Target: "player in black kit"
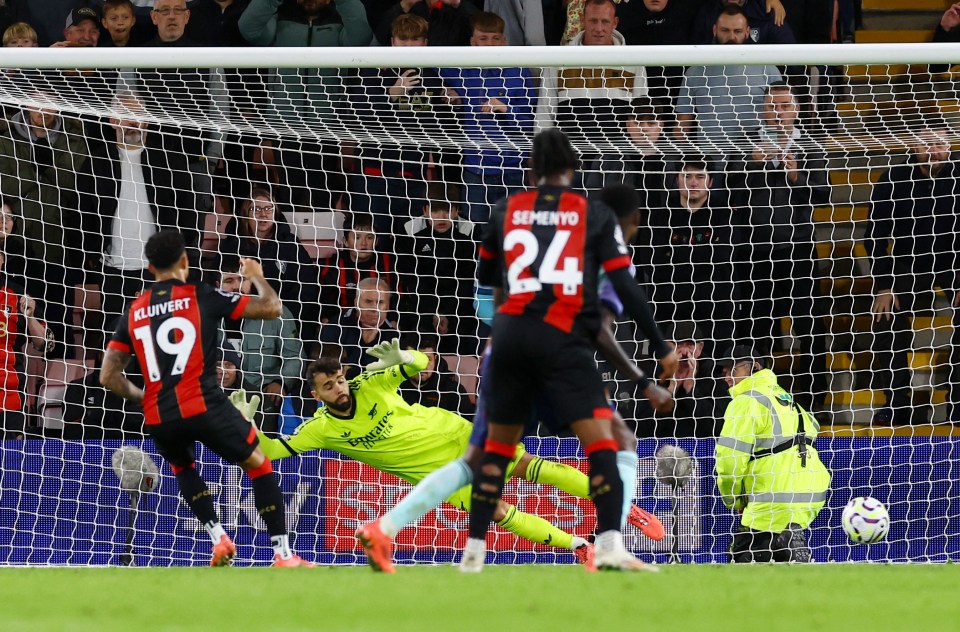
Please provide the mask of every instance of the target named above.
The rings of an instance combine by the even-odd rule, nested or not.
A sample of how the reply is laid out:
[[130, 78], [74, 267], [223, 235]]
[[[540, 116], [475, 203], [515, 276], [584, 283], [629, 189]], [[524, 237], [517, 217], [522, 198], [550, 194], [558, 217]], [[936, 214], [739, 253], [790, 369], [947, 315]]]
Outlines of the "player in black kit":
[[645, 295], [627, 270], [632, 261], [614, 213], [605, 205], [590, 201], [570, 189], [577, 162], [576, 153], [564, 133], [552, 128], [535, 136], [530, 163], [539, 188], [512, 195], [495, 207], [483, 234], [477, 275], [480, 285], [504, 287], [504, 299], [493, 322], [491, 355], [487, 379], [489, 433], [482, 458], [474, 471], [470, 533], [460, 570], [481, 571], [486, 550], [485, 537], [493, 511], [501, 497], [505, 471], [539, 394], [545, 395], [553, 406], [555, 429], [569, 427], [579, 438], [590, 461], [591, 498], [596, 506], [598, 526], [595, 553], [596, 567], [629, 570], [648, 568], [626, 550], [620, 530], [623, 485], [616, 466], [617, 443], [612, 432], [612, 414], [594, 358], [595, 341], [600, 322], [598, 287], [601, 268], [607, 275], [628, 313], [646, 333], [668, 379], [676, 369], [676, 357], [667, 345], [648, 307]]
[[[272, 319], [281, 317], [280, 298], [265, 279], [259, 262], [243, 258], [240, 273], [252, 282], [260, 296], [254, 297], [222, 293], [207, 285], [186, 283], [189, 267], [183, 239], [179, 232], [167, 230], [154, 234], [146, 243], [145, 254], [156, 283], [133, 301], [109, 343], [99, 378], [102, 386], [143, 407], [147, 432], [175, 475], [182, 496], [209, 533], [214, 545], [211, 566], [231, 565], [237, 549], [219, 522], [210, 492], [195, 468], [195, 442], [200, 441], [230, 463], [238, 464], [251, 477], [257, 510], [267, 527], [274, 551], [274, 566], [314, 566], [291, 552], [285, 522], [283, 496], [270, 462], [262, 452], [255, 429], [233, 405], [217, 382], [215, 369], [217, 336], [222, 318]], [[145, 380], [145, 390], [138, 388], [122, 374], [132, 356], [136, 356]]]

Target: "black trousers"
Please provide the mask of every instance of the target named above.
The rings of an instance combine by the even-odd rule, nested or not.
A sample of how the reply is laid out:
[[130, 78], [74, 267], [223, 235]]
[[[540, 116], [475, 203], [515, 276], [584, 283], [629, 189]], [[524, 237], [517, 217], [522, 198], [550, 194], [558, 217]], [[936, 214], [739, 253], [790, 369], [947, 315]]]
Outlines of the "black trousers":
[[749, 563], [788, 562], [807, 563], [812, 560], [811, 552], [807, 544], [803, 529], [797, 525], [791, 523], [784, 531], [778, 534], [769, 532], [763, 532], [745, 529], [734, 535], [730, 550], [731, 562], [736, 563]]
[[[872, 348], [874, 356], [873, 369], [873, 387], [884, 390], [892, 416], [891, 422], [901, 424], [926, 422], [926, 418], [919, 418], [912, 406], [911, 372], [909, 366], [908, 354], [915, 349], [915, 332], [912, 326], [911, 317], [932, 312], [937, 295], [933, 288], [940, 287], [947, 295], [947, 300], [952, 302], [956, 291], [950, 276], [931, 273], [912, 274], [898, 277], [899, 286], [893, 295], [899, 300], [900, 308], [893, 311], [891, 319], [872, 320], [873, 333]], [[948, 419], [956, 419], [960, 394], [957, 383], [960, 377], [957, 367], [960, 362], [960, 319], [958, 310], [953, 310], [950, 349], [947, 368]]]
[[739, 295], [743, 299], [748, 323], [747, 327], [758, 351], [772, 355], [775, 335], [779, 334], [779, 319], [790, 316], [800, 346], [800, 356], [790, 373], [792, 377], [791, 391], [805, 409], [822, 407], [827, 392], [826, 331], [820, 308], [819, 273], [816, 266], [816, 255], [813, 243], [799, 243], [762, 252], [738, 252], [739, 262], [735, 269]]

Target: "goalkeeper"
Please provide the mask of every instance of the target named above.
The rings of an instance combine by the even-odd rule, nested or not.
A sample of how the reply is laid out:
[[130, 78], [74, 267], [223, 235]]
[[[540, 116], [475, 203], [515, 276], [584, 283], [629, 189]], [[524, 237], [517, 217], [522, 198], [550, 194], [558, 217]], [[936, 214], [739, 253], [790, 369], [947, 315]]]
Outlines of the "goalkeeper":
[[[289, 438], [271, 439], [258, 432], [261, 446], [268, 458], [275, 459], [321, 449], [332, 450], [416, 485], [429, 474], [460, 457], [466, 448], [474, 425], [455, 413], [439, 408], [407, 404], [397, 391], [400, 383], [427, 367], [428, 357], [417, 350], [401, 350], [397, 339], [369, 349], [367, 353], [379, 359], [363, 373], [348, 382], [338, 359], [322, 358], [309, 365], [308, 374], [313, 396], [324, 405]], [[532, 542], [570, 549], [582, 563], [587, 557], [588, 541], [563, 531], [542, 518], [525, 513], [501, 500], [493, 518], [499, 526]], [[551, 485], [577, 497], [586, 498], [589, 492], [589, 482], [586, 475], [578, 469], [529, 455], [520, 443], [506, 473], [534, 483]], [[464, 511], [470, 510], [471, 487], [465, 486], [447, 498], [447, 502]], [[254, 397], [248, 405], [239, 390], [230, 399], [249, 419], [259, 401]]]

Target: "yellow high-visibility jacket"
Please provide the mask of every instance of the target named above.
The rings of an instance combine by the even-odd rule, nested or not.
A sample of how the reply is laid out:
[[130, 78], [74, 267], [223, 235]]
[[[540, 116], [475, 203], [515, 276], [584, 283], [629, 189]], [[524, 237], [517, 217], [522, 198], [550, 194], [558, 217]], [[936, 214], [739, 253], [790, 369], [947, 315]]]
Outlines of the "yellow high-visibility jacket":
[[[810, 524], [824, 505], [832, 476], [820, 459], [813, 445], [820, 427], [813, 416], [794, 403], [791, 395], [777, 384], [777, 377], [772, 371], [764, 369], [737, 383], [730, 391], [732, 399], [725, 412], [723, 427], [715, 449], [717, 483], [726, 507], [744, 509], [741, 521], [743, 526], [759, 531], [781, 533], [790, 522], [805, 528]], [[805, 444], [805, 464], [801, 454], [801, 444]], [[802, 414], [803, 434], [799, 429]]]

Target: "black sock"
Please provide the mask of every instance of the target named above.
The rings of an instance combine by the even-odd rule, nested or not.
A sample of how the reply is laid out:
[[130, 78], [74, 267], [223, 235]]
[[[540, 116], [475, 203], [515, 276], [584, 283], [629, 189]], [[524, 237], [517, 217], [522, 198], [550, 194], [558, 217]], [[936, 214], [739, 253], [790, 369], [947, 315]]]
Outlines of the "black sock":
[[597, 532], [601, 533], [611, 530], [620, 531], [622, 509], [623, 485], [616, 463], [616, 454], [613, 450], [605, 449], [593, 452], [589, 455], [590, 467], [589, 471], [590, 485], [590, 498], [595, 504], [597, 516]]
[[181, 495], [202, 524], [215, 523], [219, 522], [214, 505], [211, 493], [203, 480], [194, 468], [185, 468], [175, 475]]
[[285, 523], [285, 511], [282, 493], [274, 472], [270, 472], [252, 479], [252, 485], [255, 498], [255, 505], [271, 536], [285, 535], [287, 533]]
[[484, 452], [474, 473], [471, 500], [470, 525], [469, 534], [471, 538], [484, 540], [489, 526], [502, 495], [506, 469], [510, 461], [510, 457], [490, 452]]

